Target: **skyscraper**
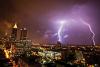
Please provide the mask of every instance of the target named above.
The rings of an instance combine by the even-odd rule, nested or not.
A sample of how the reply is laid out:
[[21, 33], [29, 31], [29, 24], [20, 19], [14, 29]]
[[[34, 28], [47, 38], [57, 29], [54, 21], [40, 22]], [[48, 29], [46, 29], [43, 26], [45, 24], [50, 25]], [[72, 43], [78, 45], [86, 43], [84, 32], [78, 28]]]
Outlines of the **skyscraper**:
[[11, 41], [15, 41], [17, 38], [17, 25], [16, 22], [12, 29], [11, 36]]
[[20, 40], [26, 40], [27, 38], [27, 29], [26, 28], [22, 28], [21, 30], [20, 28], [21, 33], [20, 36]]

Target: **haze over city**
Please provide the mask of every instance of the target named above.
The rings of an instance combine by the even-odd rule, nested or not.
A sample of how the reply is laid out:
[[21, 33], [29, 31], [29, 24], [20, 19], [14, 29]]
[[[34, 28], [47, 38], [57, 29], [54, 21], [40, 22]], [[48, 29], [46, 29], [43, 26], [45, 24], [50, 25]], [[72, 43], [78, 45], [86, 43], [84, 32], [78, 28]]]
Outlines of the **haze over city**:
[[100, 19], [100, 0], [0, 0], [0, 67], [100, 67]]

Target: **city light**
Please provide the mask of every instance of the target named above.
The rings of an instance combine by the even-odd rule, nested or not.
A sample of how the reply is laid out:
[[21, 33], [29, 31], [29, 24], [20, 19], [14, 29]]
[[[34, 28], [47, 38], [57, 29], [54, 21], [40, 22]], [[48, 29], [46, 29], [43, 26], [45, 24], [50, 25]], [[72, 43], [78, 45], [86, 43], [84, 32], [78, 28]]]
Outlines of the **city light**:
[[16, 22], [13, 28], [17, 28], [17, 25]]
[[7, 58], [11, 58], [9, 56], [9, 52], [6, 50], [4, 50], [6, 57]]

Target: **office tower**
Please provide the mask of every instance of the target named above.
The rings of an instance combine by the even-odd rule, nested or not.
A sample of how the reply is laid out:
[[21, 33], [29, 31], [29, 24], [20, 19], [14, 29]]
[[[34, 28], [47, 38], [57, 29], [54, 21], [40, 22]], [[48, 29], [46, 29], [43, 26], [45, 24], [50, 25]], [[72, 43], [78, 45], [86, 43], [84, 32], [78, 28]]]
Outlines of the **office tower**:
[[17, 38], [17, 25], [16, 22], [12, 29], [11, 37], [11, 41], [15, 41]]
[[20, 36], [20, 40], [26, 40], [27, 38], [27, 29], [26, 28], [22, 28], [21, 30], [20, 28], [21, 33]]

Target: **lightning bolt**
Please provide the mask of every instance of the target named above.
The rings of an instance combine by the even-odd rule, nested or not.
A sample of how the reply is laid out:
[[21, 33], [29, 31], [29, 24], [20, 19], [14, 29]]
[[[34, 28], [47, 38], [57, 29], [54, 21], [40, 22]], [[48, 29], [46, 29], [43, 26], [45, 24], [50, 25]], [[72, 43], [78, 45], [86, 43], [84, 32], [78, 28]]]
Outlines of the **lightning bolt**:
[[92, 28], [90, 24], [85, 22], [84, 20], [80, 19], [84, 25], [85, 23], [86, 27], [87, 25], [89, 29], [92, 34], [93, 34], [92, 39], [93, 44], [95, 47], [95, 34], [93, 30], [92, 29]]
[[61, 24], [57, 34], [58, 34], [58, 41], [61, 42], [62, 40], [62, 34], [61, 36], [62, 31], [65, 21], [61, 21]]

